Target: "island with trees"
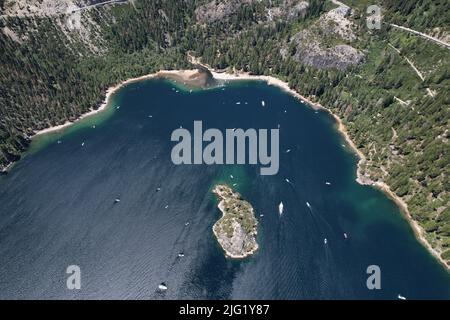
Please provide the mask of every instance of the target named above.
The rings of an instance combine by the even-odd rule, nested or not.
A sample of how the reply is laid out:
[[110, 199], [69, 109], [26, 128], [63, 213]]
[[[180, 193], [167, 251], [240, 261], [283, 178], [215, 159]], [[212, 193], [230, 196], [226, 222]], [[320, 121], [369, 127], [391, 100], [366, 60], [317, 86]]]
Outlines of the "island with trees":
[[258, 222], [255, 216], [253, 207], [250, 203], [242, 199], [241, 195], [230, 187], [223, 184], [219, 184], [214, 187], [213, 191], [217, 196], [219, 200], [218, 207], [222, 213], [222, 217], [214, 224], [213, 231], [219, 243], [225, 252], [226, 256], [232, 258], [244, 258], [253, 254], [258, 248], [258, 244], [256, 240]]

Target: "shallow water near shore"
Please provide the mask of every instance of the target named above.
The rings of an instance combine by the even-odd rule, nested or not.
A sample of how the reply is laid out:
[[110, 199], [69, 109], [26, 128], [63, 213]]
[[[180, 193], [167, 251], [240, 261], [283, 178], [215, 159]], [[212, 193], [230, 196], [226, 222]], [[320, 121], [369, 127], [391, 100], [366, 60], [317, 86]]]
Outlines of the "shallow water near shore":
[[[450, 275], [415, 238], [411, 228], [394, 203], [378, 190], [355, 183], [356, 158], [335, 128], [334, 120], [329, 114], [309, 108], [278, 88], [254, 81], [229, 83], [224, 87], [198, 91], [182, 90], [167, 81], [151, 79], [127, 85], [115, 94], [111, 107], [60, 132], [38, 137], [26, 157], [17, 163], [9, 174], [0, 179], [0, 298], [47, 298], [92, 299], [96, 298], [179, 299], [215, 298], [222, 299], [396, 299], [399, 293], [409, 299], [450, 299]], [[241, 166], [173, 165], [170, 158], [172, 131], [181, 126], [192, 131], [194, 120], [202, 120], [204, 128], [280, 128], [280, 172], [274, 176], [260, 176], [258, 166]], [[232, 183], [254, 207], [259, 224], [258, 241], [260, 248], [256, 254], [244, 260], [226, 259], [212, 232], [212, 225], [222, 216], [211, 190], [215, 183]], [[66, 289], [66, 267], [77, 264], [81, 269], [81, 290]], [[381, 290], [368, 290], [366, 286], [368, 265], [378, 265], [381, 269]], [[284, 202], [284, 214], [279, 217], [277, 204]], [[157, 285], [165, 282], [169, 290], [160, 292]]]

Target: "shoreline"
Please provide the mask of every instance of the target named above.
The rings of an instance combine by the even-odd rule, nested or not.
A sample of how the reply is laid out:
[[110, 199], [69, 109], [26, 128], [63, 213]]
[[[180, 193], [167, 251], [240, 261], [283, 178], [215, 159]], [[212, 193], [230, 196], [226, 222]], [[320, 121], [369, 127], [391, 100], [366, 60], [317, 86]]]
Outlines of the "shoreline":
[[160, 71], [153, 73], [125, 80], [117, 84], [110, 87], [106, 90], [105, 97], [103, 101], [97, 109], [93, 109], [91, 108], [88, 112], [81, 115], [74, 121], [67, 121], [63, 124], [58, 125], [54, 126], [34, 132], [34, 134], [29, 138], [32, 139], [37, 136], [53, 132], [59, 131], [81, 120], [89, 117], [105, 110], [109, 106], [111, 98], [115, 92], [116, 92], [124, 86], [128, 85], [128, 84], [141, 81], [160, 77], [161, 78], [170, 78], [176, 82], [180, 81], [184, 79], [186, 83], [190, 81], [195, 81], [198, 79], [191, 79], [198, 73], [193, 70], [160, 70]]
[[[213, 75], [214, 79], [224, 81], [233, 81], [246, 80], [253, 81], [258, 80], [277, 87], [298, 99], [304, 104], [306, 104], [316, 110], [322, 110], [327, 112], [335, 119], [337, 126], [337, 130], [342, 136], [351, 149], [359, 158], [356, 171], [356, 181], [362, 185], [369, 185], [378, 189], [393, 201], [404, 215], [411, 227], [417, 239], [438, 261], [450, 273], [450, 268], [437, 250], [432, 247], [425, 237], [423, 228], [413, 219], [405, 201], [394, 193], [386, 183], [379, 181], [374, 182], [368, 177], [361, 173], [361, 166], [366, 161], [366, 157], [356, 146], [349, 135], [342, 119], [327, 108], [316, 102], [312, 101], [291, 88], [287, 82], [272, 76], [258, 75], [253, 75], [240, 71], [232, 73], [226, 72], [219, 72], [209, 66], [202, 64], [199, 60], [192, 56], [188, 55], [188, 60], [194, 65], [199, 65], [207, 69]], [[196, 74], [200, 74], [198, 70], [161, 70], [157, 72], [125, 80], [108, 88], [103, 102], [98, 109], [92, 109], [86, 113], [80, 116], [74, 121], [68, 121], [63, 124], [51, 127], [35, 132], [30, 138], [32, 139], [37, 136], [61, 130], [81, 120], [98, 113], [106, 110], [109, 105], [112, 95], [124, 86], [136, 82], [159, 77], [171, 79], [178, 83], [177, 79], [181, 79], [185, 86]], [[0, 173], [7, 173], [15, 163], [14, 161], [6, 166]]]
[[[432, 247], [425, 237], [423, 228], [412, 217], [406, 202], [394, 193], [386, 183], [381, 181], [374, 181], [362, 174], [361, 167], [366, 161], [366, 156], [357, 147], [351, 138], [341, 118], [330, 110], [321, 105], [320, 103], [314, 102], [290, 88], [289, 84], [280, 79], [271, 76], [257, 75], [251, 75], [247, 73], [239, 72], [232, 74], [219, 72], [209, 69], [216, 79], [228, 81], [239, 80], [260, 80], [264, 81], [269, 85], [274, 85], [306, 103], [315, 110], [321, 110], [325, 111], [335, 119], [337, 126], [337, 130], [342, 136], [351, 149], [359, 159], [357, 164], [356, 173], [356, 182], [362, 185], [367, 185], [375, 187], [382, 192], [395, 203], [402, 213], [411, 227], [414, 233], [416, 238], [445, 269], [450, 273], [450, 267], [445, 260], [441, 258], [440, 253]], [[203, 66], [209, 68], [208, 66], [202, 65]]]
[[[54, 126], [34, 132], [34, 134], [29, 138], [32, 139], [38, 136], [50, 133], [59, 131], [81, 120], [86, 118], [103, 111], [106, 107], [106, 103], [104, 101], [100, 106], [100, 107], [96, 109], [92, 109], [86, 113], [83, 114], [73, 121], [67, 121], [63, 124], [58, 125]], [[109, 98], [108, 95], [108, 89], [106, 93], [106, 99]]]
[[[123, 87], [131, 83], [137, 82], [149, 79], [156, 78], [159, 76], [163, 78], [167, 75], [171, 74], [183, 74], [186, 72], [191, 72], [194, 70], [161, 70], [154, 73], [148, 74], [133, 78], [127, 79], [109, 87], [108, 88], [105, 93], [105, 97], [103, 101], [97, 109], [92, 108], [87, 112], [82, 114], [72, 121], [67, 120], [65, 123], [53, 126], [43, 129], [36, 131], [28, 138], [32, 141], [36, 137], [47, 134], [60, 131], [76, 123], [81, 120], [89, 117], [99, 113], [106, 110], [110, 103], [111, 98], [113, 94]], [[19, 160], [10, 162], [4, 168], [0, 170], [0, 175], [6, 175], [12, 168], [21, 158]]]

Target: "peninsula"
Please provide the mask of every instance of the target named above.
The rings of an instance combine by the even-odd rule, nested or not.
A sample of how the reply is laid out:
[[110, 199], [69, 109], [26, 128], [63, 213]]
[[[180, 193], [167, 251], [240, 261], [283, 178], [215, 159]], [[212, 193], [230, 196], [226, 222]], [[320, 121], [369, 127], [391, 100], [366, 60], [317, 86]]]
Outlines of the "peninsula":
[[225, 252], [226, 256], [233, 258], [244, 258], [254, 253], [258, 249], [258, 245], [256, 241], [257, 229], [258, 222], [254, 214], [254, 209], [250, 203], [242, 199], [241, 195], [228, 186], [220, 184], [214, 187], [213, 192], [217, 195], [219, 201], [218, 207], [223, 215], [213, 226], [213, 231], [219, 243]]

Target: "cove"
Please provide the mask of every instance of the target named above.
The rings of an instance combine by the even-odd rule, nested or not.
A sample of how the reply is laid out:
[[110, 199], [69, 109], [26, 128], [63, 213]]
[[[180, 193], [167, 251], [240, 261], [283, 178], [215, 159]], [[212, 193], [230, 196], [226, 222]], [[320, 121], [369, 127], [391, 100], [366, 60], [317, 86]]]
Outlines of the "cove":
[[[355, 182], [356, 158], [335, 128], [334, 119], [325, 112], [315, 111], [279, 89], [261, 82], [231, 82], [223, 87], [205, 90], [175, 90], [172, 82], [153, 79], [129, 84], [117, 92], [107, 113], [84, 119], [66, 130], [36, 139], [29, 154], [16, 164], [8, 175], [0, 177], [0, 298], [142, 299], [397, 299], [399, 294], [409, 299], [450, 299], [450, 275], [414, 237], [413, 231], [394, 203], [378, 190]], [[171, 162], [171, 132], [181, 126], [192, 132], [195, 119], [223, 132], [228, 128], [276, 128], [280, 123], [280, 165], [278, 175], [261, 176], [257, 167], [249, 165], [177, 166]], [[259, 224], [258, 242], [261, 248], [255, 255], [240, 261], [225, 258], [212, 233], [212, 227], [221, 215], [211, 190], [216, 183], [236, 184], [235, 189], [253, 205]], [[66, 290], [68, 265], [78, 265], [81, 270], [81, 290]], [[381, 273], [381, 290], [368, 290], [366, 269], [371, 265], [379, 265]], [[283, 216], [278, 214], [278, 203], [284, 203]], [[157, 290], [160, 283], [165, 283], [168, 290]]]

